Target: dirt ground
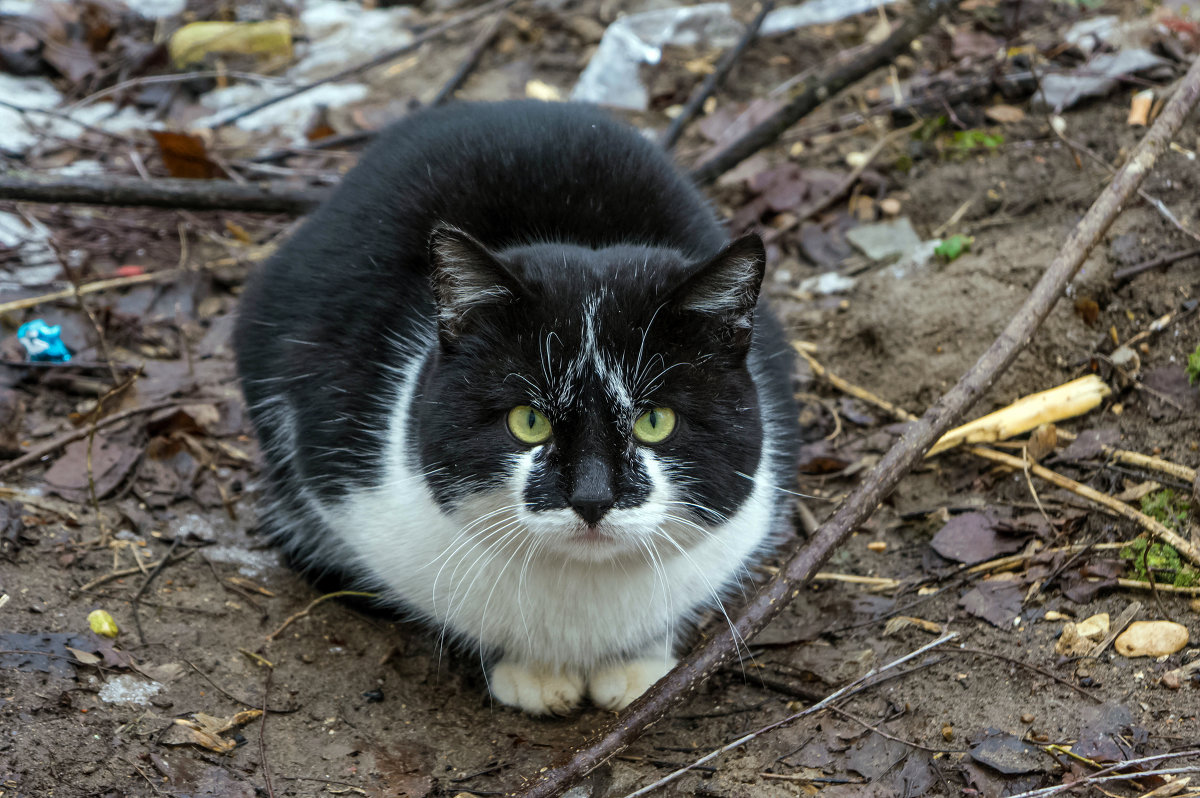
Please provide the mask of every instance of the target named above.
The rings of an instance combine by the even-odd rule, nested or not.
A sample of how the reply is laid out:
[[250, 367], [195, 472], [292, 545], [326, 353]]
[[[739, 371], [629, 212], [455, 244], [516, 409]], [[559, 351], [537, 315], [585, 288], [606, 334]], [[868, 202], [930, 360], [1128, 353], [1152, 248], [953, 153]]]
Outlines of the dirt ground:
[[[240, 285], [264, 244], [287, 232], [291, 219], [264, 215], [22, 205], [53, 232], [59, 249], [89, 251], [88, 278], [127, 264], [189, 268], [182, 278], [87, 297], [91, 318], [71, 298], [5, 316], [3, 456], [14, 457], [93, 421], [97, 396], [106, 396], [102, 414], [162, 404], [101, 428], [84, 437], [26, 467], [0, 473], [0, 629], [0, 796], [439, 796], [503, 794], [605, 725], [611, 716], [588, 707], [565, 719], [530, 718], [488, 699], [477, 656], [440, 650], [426, 629], [334, 600], [312, 605], [325, 592], [288, 568], [255, 531], [254, 449], [234, 379], [228, 335]], [[1194, 676], [1172, 690], [1161, 677], [1198, 656], [1200, 607], [1196, 594], [1120, 587], [1131, 567], [1111, 548], [1025, 560], [1012, 569], [973, 572], [930, 542], [953, 519], [976, 518], [996, 557], [1024, 550], [1131, 541], [1141, 530], [1065, 492], [961, 453], [930, 458], [826, 565], [827, 572], [898, 580], [884, 588], [818, 580], [731, 665], [621, 755], [595, 770], [571, 796], [621, 796], [952, 630], [962, 636], [832, 710], [771, 731], [658, 791], [664, 796], [1008, 795], [1069, 780], [1093, 769], [1046, 746], [1060, 744], [1099, 763], [1197, 747], [1200, 736], [1200, 682]], [[949, 127], [893, 140], [852, 195], [898, 203], [921, 237], [975, 236], [962, 257], [902, 268], [870, 262], [847, 247], [839, 232], [857, 223], [847, 201], [777, 238], [767, 288], [794, 337], [834, 372], [917, 414], [949, 387], [997, 335], [1110, 174], [1096, 159], [1116, 164], [1145, 130], [1126, 123], [1130, 92], [1122, 90], [1064, 113], [1066, 141], [1022, 98], [1023, 118], [1001, 125], [981, 115], [994, 98], [950, 109], [963, 126], [1003, 132], [999, 145], [955, 149]], [[1197, 245], [1148, 201], [1128, 206], [1025, 352], [973, 412], [978, 414], [1084, 374], [1098, 373], [1114, 391], [1098, 409], [1061, 427], [1108, 434], [1114, 445], [1196, 468], [1200, 461], [1200, 390], [1187, 385], [1183, 364], [1200, 343], [1200, 259], [1193, 257], [1119, 281], [1113, 271]], [[819, 522], [897, 438], [898, 427], [880, 411], [830, 389], [800, 364], [796, 384], [808, 438], [797, 486]], [[471, 100], [521, 96], [531, 78], [567, 90], [615, 4], [581, 2], [562, 12], [519, 7], [460, 95]], [[845, 174], [847, 158], [909, 120], [883, 117], [835, 129], [829, 121], [864, 107], [887, 82], [886, 69], [844, 94], [763, 155], [760, 173], [785, 163]], [[875, 19], [857, 19], [762, 42], [747, 54], [710, 117], [744, 103], [858, 40]], [[1168, 619], [1188, 627], [1191, 644], [1167, 658], [1064, 657], [1054, 650], [1065, 621], [1107, 612], [1114, 620], [1136, 601], [1136, 620]], [[1189, 225], [1200, 217], [1200, 170], [1186, 153], [1200, 145], [1195, 114], [1144, 190]], [[399, 98], [426, 98], [461, 61], [475, 31], [459, 31], [400, 77], [380, 77], [374, 108], [395, 108]], [[1154, 480], [1188, 497], [1193, 487], [1165, 476], [1059, 451], [1043, 463], [1114, 496]], [[34, 317], [62, 325], [79, 367], [36, 368], [20, 365], [14, 327]], [[673, 51], [652, 77], [663, 98], [635, 121], [658, 128], [698, 79], [681, 66], [697, 54]], [[757, 195], [745, 178], [723, 180], [712, 192], [722, 210], [770, 232], [788, 221], [771, 210], [745, 215]], [[1048, 48], [1082, 10], [1070, 3], [1036, 4], [1023, 40]], [[825, 296], [801, 290], [800, 280], [830, 269], [855, 277], [845, 292]], [[1169, 313], [1166, 328], [1140, 338], [1137, 368], [1114, 369], [1112, 351]], [[87, 616], [96, 608], [110, 612], [121, 630], [114, 642], [90, 633]], [[984, 26], [978, 12], [959, 12], [928, 41]], [[293, 166], [336, 174], [350, 159], [309, 153]], [[678, 148], [683, 163], [713, 146], [693, 128]], [[1139, 795], [1162, 783], [1151, 778], [1108, 794]], [[1180, 533], [1198, 538], [1195, 500]], [[1200, 775], [1200, 755], [1168, 764]], [[235, 716], [265, 706], [264, 717]]]

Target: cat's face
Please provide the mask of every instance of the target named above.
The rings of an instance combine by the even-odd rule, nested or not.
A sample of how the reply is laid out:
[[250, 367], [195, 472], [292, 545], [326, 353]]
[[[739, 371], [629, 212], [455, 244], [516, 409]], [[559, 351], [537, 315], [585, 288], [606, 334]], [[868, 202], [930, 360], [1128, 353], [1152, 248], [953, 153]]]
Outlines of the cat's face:
[[435, 234], [431, 249], [439, 314], [439, 346], [421, 378], [412, 419], [426, 481], [440, 504], [463, 525], [462, 540], [507, 541], [576, 559], [597, 560], [678, 552], [705, 537], [740, 506], [752, 489], [763, 439], [756, 390], [745, 365], [765, 257], [758, 238], [739, 239], [706, 264], [689, 263], [669, 251], [629, 246], [598, 251], [545, 244], [492, 254], [461, 232], [444, 229]]

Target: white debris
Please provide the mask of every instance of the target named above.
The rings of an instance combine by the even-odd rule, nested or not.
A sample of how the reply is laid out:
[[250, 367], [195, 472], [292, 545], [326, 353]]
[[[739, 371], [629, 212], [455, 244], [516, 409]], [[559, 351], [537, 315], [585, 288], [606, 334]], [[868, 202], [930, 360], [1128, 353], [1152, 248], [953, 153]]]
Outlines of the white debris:
[[382, 53], [405, 45], [414, 38], [410, 30], [413, 21], [413, 9], [403, 6], [369, 9], [358, 3], [350, 3], [339, 0], [321, 0], [308, 4], [300, 16], [300, 23], [311, 44], [301, 51], [300, 59], [289, 71], [289, 77], [299, 81], [309, 81], [330, 75], [356, 63], [362, 62]]
[[186, 9], [186, 0], [123, 0], [124, 4], [133, 12], [146, 19], [158, 19], [180, 15]]
[[62, 271], [62, 266], [51, 244], [50, 230], [38, 220], [0, 211], [0, 247], [16, 250], [21, 264], [10, 271], [0, 272], [0, 291], [47, 285], [55, 281]]
[[99, 692], [99, 698], [106, 703], [126, 703], [143, 705], [149, 703], [150, 698], [159, 693], [164, 688], [161, 683], [153, 681], [147, 681], [131, 675], [121, 675], [108, 680], [101, 688]]
[[1041, 87], [1032, 99], [1036, 105], [1054, 110], [1061, 110], [1069, 108], [1086, 97], [1103, 96], [1117, 87], [1119, 78], [1169, 63], [1164, 59], [1145, 50], [1137, 49], [1097, 55], [1079, 67], [1076, 72], [1061, 74], [1047, 74], [1042, 78]]
[[281, 567], [281, 563], [278, 553], [273, 550], [269, 551], [253, 551], [239, 547], [223, 545], [206, 548], [205, 553], [210, 560], [217, 562], [240, 565], [239, 573], [247, 577], [257, 577], [262, 571]]
[[829, 24], [851, 16], [867, 12], [892, 3], [897, 0], [810, 0], [800, 5], [780, 8], [768, 13], [759, 30], [759, 35], [764, 37], [784, 34], [807, 26]]
[[[235, 125], [244, 129], [264, 131], [277, 130], [293, 143], [305, 141], [304, 132], [311, 121], [317, 107], [339, 108], [364, 99], [368, 96], [368, 87], [361, 83], [333, 83], [323, 85], [265, 108], [236, 121]], [[193, 128], [213, 127], [235, 110], [249, 107], [285, 91], [277, 86], [267, 87], [248, 84], [239, 84], [222, 89], [216, 89], [203, 95], [199, 100], [202, 106], [213, 111], [211, 115], [195, 120]]]
[[[61, 94], [44, 78], [18, 77], [0, 72], [0, 95], [7, 103], [27, 109], [55, 109], [61, 101]], [[40, 129], [45, 126], [49, 117], [43, 114], [26, 114], [6, 106], [0, 106], [0, 149], [13, 153], [22, 153], [40, 140]]]
[[848, 292], [856, 285], [856, 279], [837, 272], [826, 272], [821, 274], [802, 280], [797, 288], [801, 291], [815, 295], [825, 295]]
[[695, 6], [663, 9], [634, 14], [619, 18], [606, 29], [598, 47], [573, 90], [570, 99], [632, 110], [645, 110], [648, 106], [648, 93], [640, 78], [639, 72], [642, 64], [655, 65], [661, 60], [663, 47], [667, 45], [719, 47], [729, 47], [736, 43], [743, 30], [742, 25], [733, 19], [728, 3], [708, 3]]
[[1090, 55], [1099, 45], [1107, 42], [1119, 25], [1119, 16], [1102, 15], [1081, 20], [1070, 27], [1064, 35], [1064, 41], [1068, 44], [1073, 45], [1086, 55]]

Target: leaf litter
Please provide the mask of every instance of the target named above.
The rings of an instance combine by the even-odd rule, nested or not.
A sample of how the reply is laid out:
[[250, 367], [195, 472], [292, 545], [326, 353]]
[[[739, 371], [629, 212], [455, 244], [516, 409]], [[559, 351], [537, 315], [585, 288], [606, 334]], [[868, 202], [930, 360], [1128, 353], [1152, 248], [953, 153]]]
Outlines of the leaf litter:
[[[596, 712], [546, 724], [492, 707], [472, 658], [443, 657], [422, 629], [329, 602], [265, 647], [261, 637], [319, 595], [254, 534], [254, 452], [236, 390], [227, 339], [239, 285], [290, 220], [244, 213], [107, 210], [4, 204], [4, 301], [66, 288], [68, 298], [8, 314], [6, 331], [37, 313], [62, 327], [71, 349], [99, 366], [56, 370], [4, 365], [4, 447], [9, 457], [91, 425], [97, 400], [121, 384], [105, 361], [141, 372], [107, 414], [166, 401], [179, 402], [94, 431], [90, 470], [85, 440], [78, 438], [4, 480], [23, 496], [3, 500], [0, 628], [4, 718], [71, 718], [71, 724], [36, 723], [0, 753], [21, 762], [21, 789], [47, 792], [46, 764], [77, 774], [91, 792], [142, 781], [126, 760], [157, 772], [177, 793], [252, 794], [267, 763], [237, 737], [260, 706], [301, 707], [264, 729], [272, 772], [422, 795], [458, 786], [501, 791], [605, 722]], [[865, 81], [717, 183], [713, 201], [743, 229], [776, 230], [767, 286], [794, 334], [812, 339], [839, 372], [918, 413], [982, 350], [1074, 215], [1094, 192], [1094, 181], [1065, 151], [1038, 144], [1053, 137], [1016, 88], [1025, 57], [1070, 76], [1079, 58], [1017, 37], [1007, 59], [996, 60], [997, 30], [971, 16], [954, 16], [948, 48], [927, 48], [890, 76]], [[1129, 562], [1102, 550], [1073, 550], [1081, 542], [1125, 543], [1135, 532], [1012, 474], [952, 455], [911, 476], [871, 522], [873, 549], [849, 544], [828, 566], [846, 574], [890, 577], [904, 585], [877, 596], [841, 582], [823, 582], [773, 626], [754, 662], [790, 684], [828, 691], [947, 625], [970, 632], [972, 643], [1055, 672], [1053, 612], [1078, 619], [1124, 607]], [[1044, 769], [1010, 774], [961, 752], [935, 757], [832, 714], [756, 743], [687, 786], [759, 793], [805, 777], [831, 794], [943, 794], [944, 784], [996, 794], [1082, 777], [1091, 766], [1040, 751], [1053, 740], [1078, 739], [1074, 753], [1099, 763], [1123, 761], [1200, 733], [1185, 701], [1185, 651], [1132, 672], [1105, 658], [1062, 672], [1102, 698], [1110, 719], [1089, 725], [1089, 704], [1054, 681], [997, 660], [929, 657], [921, 670], [843, 706], [885, 733], [932, 748], [976, 746], [980, 757], [1009, 769], [1036, 748]], [[29, 169], [138, 174], [126, 137], [150, 178], [257, 177], [253, 159], [312, 138], [369, 132], [453, 69], [474, 30], [427, 57], [253, 121], [254, 130], [197, 131], [193, 123], [249, 104], [272, 88], [201, 76], [206, 66], [258, 69], [252, 61], [205, 62], [187, 82], [140, 83], [71, 111], [106, 134], [38, 114], [0, 111], [6, 151], [21, 152]], [[1101, 244], [1098, 271], [1079, 278], [1094, 306], [1091, 321], [1059, 313], [984, 403], [996, 406], [1098, 365], [1191, 291], [1186, 262], [1111, 288], [1103, 277], [1106, 259], [1150, 260], [1173, 242], [1149, 206], [1126, 212], [1123, 249]], [[15, 27], [0, 26], [6, 96], [53, 111], [127, 77], [171, 76], [167, 53], [149, 18], [64, 3], [50, 30], [56, 53]], [[1182, 366], [1200, 338], [1187, 307], [1168, 334], [1143, 338], [1141, 383], [1121, 384], [1077, 440], [1049, 457], [1114, 496], [1128, 486], [1103, 462], [1103, 444], [1195, 463], [1194, 390]], [[687, 161], [703, 161], [781, 105], [788, 81], [877, 26], [873, 16], [759, 42], [680, 145]], [[590, 1], [570, 13], [515, 9], [461, 97], [491, 100], [537, 80], [563, 97], [610, 19]], [[764, 724], [796, 700], [734, 669], [714, 676], [685, 711], [704, 720], [666, 719], [603, 773], [611, 795], [654, 778], [658, 765]], [[809, 510], [822, 519], [896, 435], [885, 416], [812, 382], [827, 403], [810, 424], [799, 491], [816, 496]], [[367, 21], [404, 39], [432, 7], [380, 10], [314, 3], [304, 18], [315, 45], [298, 41], [291, 76], [342, 65], [336, 42]], [[948, 233], [975, 238], [957, 257], [901, 273], [858, 261], [846, 232], [891, 218], [902, 207], [906, 223], [926, 242]], [[888, 147], [839, 202], [793, 228], [789, 217], [843, 184], [850, 153], [866, 152], [877, 138], [864, 119], [906, 121], [913, 112], [946, 119]], [[668, 47], [647, 81], [651, 124], [661, 123], [715, 58], [704, 46]], [[1128, 103], [1114, 95], [1062, 118], [1113, 161], [1134, 139], [1109, 117]], [[295, 149], [273, 175], [296, 183], [332, 184], [354, 153]], [[72, 282], [134, 277], [180, 267], [187, 277], [73, 298]], [[163, 685], [147, 707], [104, 703], [99, 686], [119, 678]], [[1197, 181], [1181, 168], [1148, 189], [1192, 217]], [[856, 277], [839, 295], [804, 299], [799, 284], [822, 269]], [[119, 623], [116, 641], [87, 635], [87, 613], [103, 606]], [[130, 731], [142, 713], [179, 736], [180, 749]], [[952, 93], [980, 73], [994, 81], [986, 103]], [[1186, 597], [1158, 596], [1175, 621], [1197, 629]], [[1170, 54], [1182, 26], [1166, 18], [1149, 47]], [[150, 575], [175, 542], [199, 553]], [[1065, 9], [1047, 7], [1048, 32], [1066, 30]], [[261, 668], [238, 649], [275, 664], [269, 692]], [[115, 543], [140, 547], [96, 547], [100, 519]], [[319, 782], [289, 781], [299, 794], [320, 794]], [[151, 645], [134, 649], [136, 613]], [[223, 751], [228, 771], [195, 756]], [[798, 756], [777, 757], [814, 736]], [[894, 616], [914, 621], [883, 633]]]

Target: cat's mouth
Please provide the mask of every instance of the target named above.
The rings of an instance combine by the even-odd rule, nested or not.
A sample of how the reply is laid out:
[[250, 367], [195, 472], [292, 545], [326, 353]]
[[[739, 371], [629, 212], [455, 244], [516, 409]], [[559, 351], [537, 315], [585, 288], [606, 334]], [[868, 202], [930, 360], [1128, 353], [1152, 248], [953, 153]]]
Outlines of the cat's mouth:
[[575, 534], [573, 539], [578, 542], [585, 545], [596, 545], [609, 544], [615, 542], [615, 538], [607, 532], [598, 524], [585, 524], [580, 531]]

